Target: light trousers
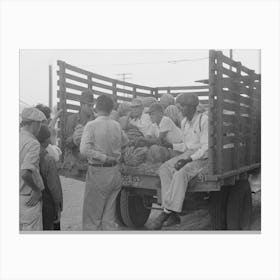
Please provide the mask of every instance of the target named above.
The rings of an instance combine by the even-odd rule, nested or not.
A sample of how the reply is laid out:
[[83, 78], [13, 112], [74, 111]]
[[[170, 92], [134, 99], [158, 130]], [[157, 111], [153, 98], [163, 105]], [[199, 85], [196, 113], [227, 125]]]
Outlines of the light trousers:
[[117, 196], [121, 188], [121, 175], [119, 171], [117, 166], [111, 167], [94, 167], [89, 165], [86, 180], [86, 185], [84, 197], [83, 212], [83, 230], [117, 230], [116, 217], [116, 202]]
[[174, 167], [177, 161], [181, 159], [186, 159], [195, 152], [190, 150], [185, 152], [180, 155], [173, 158], [161, 165], [159, 172], [161, 183], [162, 207], [176, 212], [181, 212], [183, 204], [189, 181], [193, 178], [200, 173], [207, 164], [207, 159], [202, 159], [193, 161], [187, 164], [178, 171], [176, 171]]
[[43, 231], [42, 214], [42, 202], [40, 201], [34, 206], [31, 207], [26, 205], [26, 203], [30, 198], [30, 196], [21, 195], [19, 196], [20, 200], [20, 219], [19, 223], [20, 231]]

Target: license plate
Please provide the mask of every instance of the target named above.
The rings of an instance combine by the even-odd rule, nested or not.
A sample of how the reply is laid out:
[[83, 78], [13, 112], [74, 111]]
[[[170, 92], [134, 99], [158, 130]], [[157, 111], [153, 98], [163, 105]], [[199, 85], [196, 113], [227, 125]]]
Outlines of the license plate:
[[138, 186], [141, 180], [140, 177], [136, 176], [127, 175], [123, 175], [122, 178], [122, 185], [125, 186], [134, 186], [134, 187]]

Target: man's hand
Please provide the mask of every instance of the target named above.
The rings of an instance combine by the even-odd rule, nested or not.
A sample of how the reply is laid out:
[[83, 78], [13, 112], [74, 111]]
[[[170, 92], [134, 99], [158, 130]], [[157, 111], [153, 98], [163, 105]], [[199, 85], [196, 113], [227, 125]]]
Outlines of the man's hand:
[[61, 218], [61, 212], [59, 209], [56, 213], [56, 217], [55, 218], [54, 223], [59, 223]]
[[30, 207], [34, 206], [41, 200], [42, 194], [40, 190], [36, 190], [36, 191], [33, 190], [30, 198], [26, 203], [26, 205]]
[[179, 170], [187, 164], [193, 160], [189, 157], [190, 158], [185, 159], [181, 159], [176, 162], [175, 166], [174, 166], [177, 171]]

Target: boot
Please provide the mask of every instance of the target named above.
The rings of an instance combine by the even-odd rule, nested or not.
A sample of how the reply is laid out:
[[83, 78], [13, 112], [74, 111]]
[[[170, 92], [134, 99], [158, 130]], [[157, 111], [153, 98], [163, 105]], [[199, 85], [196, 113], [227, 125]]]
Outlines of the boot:
[[169, 217], [171, 213], [167, 213], [163, 211], [158, 217], [154, 220], [149, 229], [152, 230], [159, 230], [161, 229], [163, 224]]
[[165, 227], [172, 226], [178, 224], [180, 224], [180, 218], [178, 214], [173, 212], [174, 213], [171, 213], [167, 220], [163, 223], [164, 228]]

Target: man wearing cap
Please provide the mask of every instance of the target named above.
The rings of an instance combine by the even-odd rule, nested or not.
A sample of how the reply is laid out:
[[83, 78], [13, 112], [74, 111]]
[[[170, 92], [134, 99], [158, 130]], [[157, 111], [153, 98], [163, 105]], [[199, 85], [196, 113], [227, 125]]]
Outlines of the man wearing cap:
[[182, 153], [178, 156], [173, 158], [166, 162], [160, 167], [159, 172], [161, 183], [162, 203], [163, 211], [156, 219], [150, 229], [160, 230], [164, 222], [170, 218], [171, 219], [176, 216], [175, 214], [181, 212], [185, 196], [189, 181], [200, 172], [207, 164], [208, 140], [208, 119], [207, 115], [196, 112], [199, 101], [197, 96], [190, 94], [182, 94], [177, 99], [178, 107], [184, 117], [181, 124], [181, 127], [183, 135], [183, 143], [173, 144], [173, 149]]
[[126, 129], [134, 128], [138, 128], [140, 132], [145, 136], [143, 137], [152, 136], [157, 136], [158, 132], [157, 128], [156, 127], [151, 121], [149, 114], [145, 113], [144, 112], [144, 107], [143, 103], [140, 99], [136, 98], [131, 103], [131, 107], [132, 111], [128, 114], [125, 124], [123, 128]]
[[22, 113], [21, 118], [22, 116], [21, 128], [19, 136], [19, 148], [20, 156], [19, 160], [20, 168], [20, 183], [19, 187], [20, 209], [20, 231], [27, 231], [42, 230], [42, 205], [41, 201], [42, 191], [45, 188], [39, 171], [39, 163], [40, 145], [36, 137], [40, 131], [41, 123], [47, 119], [42, 112], [35, 108], [25, 108]]
[[157, 127], [159, 132], [158, 137], [161, 143], [166, 144], [169, 146], [177, 143], [181, 143], [182, 141], [182, 135], [181, 131], [169, 117], [165, 116], [164, 115], [164, 107], [159, 103], [154, 103], [148, 108], [147, 112], [150, 116], [152, 123], [156, 124]]
[[89, 90], [82, 92], [80, 99], [80, 110], [78, 113], [72, 114], [68, 117], [66, 124], [66, 144], [64, 158], [64, 168], [71, 172], [75, 175], [78, 175], [79, 171], [79, 166], [81, 162], [81, 165], [83, 160], [81, 157], [79, 150], [79, 146], [84, 126], [91, 120], [94, 119], [94, 113], [93, 108], [94, 104], [94, 100], [93, 91]]

